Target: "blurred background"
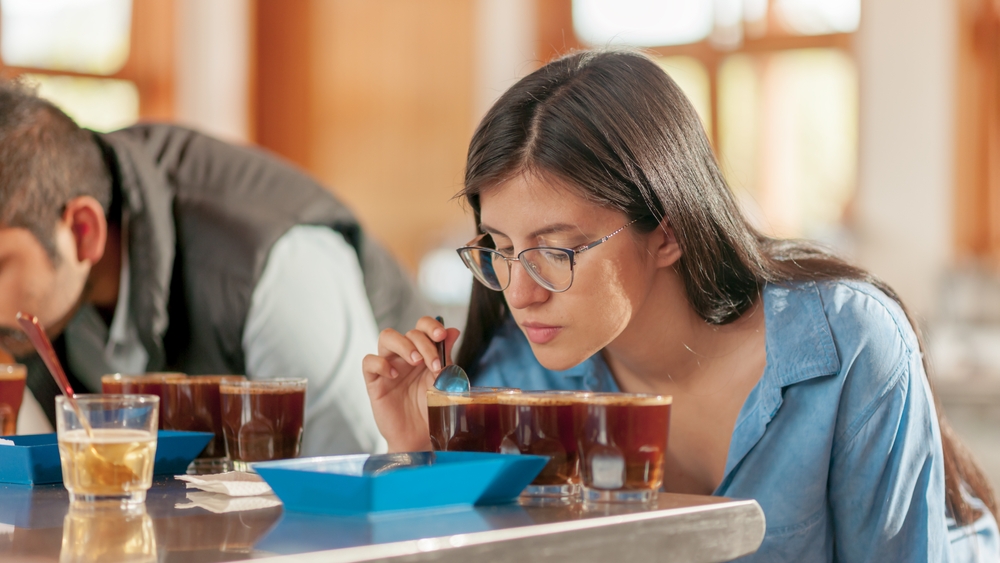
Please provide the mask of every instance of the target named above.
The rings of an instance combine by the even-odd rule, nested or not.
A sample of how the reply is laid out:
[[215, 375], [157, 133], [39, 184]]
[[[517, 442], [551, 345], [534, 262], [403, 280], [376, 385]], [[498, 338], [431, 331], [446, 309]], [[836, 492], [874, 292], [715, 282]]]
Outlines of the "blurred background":
[[391, 248], [453, 325], [461, 326], [472, 281], [452, 250], [473, 236], [472, 217], [453, 196], [461, 187], [467, 143], [480, 117], [507, 86], [559, 54], [588, 46], [631, 45], [646, 49], [683, 88], [699, 112], [732, 187], [755, 222], [767, 233], [819, 239], [892, 284], [911, 308], [927, 336], [938, 394], [953, 422], [1000, 484], [1000, 0], [0, 0], [0, 57], [3, 76], [23, 75], [83, 126], [109, 131], [142, 120], [175, 120], [233, 142], [260, 145], [310, 172], [351, 205], [367, 229]]

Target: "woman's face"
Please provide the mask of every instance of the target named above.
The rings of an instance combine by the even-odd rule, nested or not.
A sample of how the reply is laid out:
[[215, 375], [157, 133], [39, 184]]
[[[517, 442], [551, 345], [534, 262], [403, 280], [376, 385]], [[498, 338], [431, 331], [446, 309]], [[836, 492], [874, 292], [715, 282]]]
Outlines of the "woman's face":
[[[602, 244], [577, 255], [572, 286], [563, 293], [550, 292], [536, 283], [518, 262], [512, 265], [510, 284], [504, 292], [505, 299], [515, 320], [528, 339], [537, 358], [547, 369], [562, 370], [575, 366], [602, 349], [618, 337], [641, 306], [652, 287], [658, 265], [654, 255], [658, 230], [648, 235], [639, 234], [632, 226]], [[591, 243], [617, 230], [630, 221], [624, 213], [590, 203], [565, 186], [539, 175], [525, 174], [482, 193], [480, 198], [482, 230], [492, 236], [498, 251], [512, 258], [525, 249], [540, 246], [572, 248]]]

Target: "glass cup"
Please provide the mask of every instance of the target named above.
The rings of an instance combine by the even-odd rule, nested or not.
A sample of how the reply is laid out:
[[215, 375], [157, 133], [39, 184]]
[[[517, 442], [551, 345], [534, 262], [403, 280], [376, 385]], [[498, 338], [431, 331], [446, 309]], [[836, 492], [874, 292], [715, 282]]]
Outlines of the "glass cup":
[[157, 439], [157, 424], [160, 398], [153, 395], [76, 395], [76, 402], [90, 426], [90, 432], [82, 425], [65, 395], [56, 397], [57, 436], [64, 484], [70, 495], [70, 500], [87, 502], [112, 501], [127, 504], [144, 502], [147, 490], [151, 487]]
[[581, 470], [584, 501], [595, 502], [645, 502], [653, 499], [662, 484], [664, 463], [667, 447], [672, 396], [618, 393], [592, 393], [581, 398], [574, 408], [581, 460]]
[[222, 426], [220, 383], [246, 381], [246, 377], [242, 375], [203, 375], [165, 379], [162, 384], [161, 416], [163, 430], [175, 430], [213, 432], [215, 436], [189, 467], [188, 472], [196, 474], [217, 473], [225, 471], [229, 465], [226, 455]]
[[498, 398], [501, 394], [521, 393], [518, 389], [474, 387], [467, 393], [448, 393], [432, 387], [427, 390], [428, 418], [432, 448], [436, 451], [465, 451], [499, 453], [502, 436], [500, 426]]
[[307, 381], [304, 377], [271, 380], [224, 382], [220, 383], [222, 426], [226, 453], [236, 471], [250, 471], [250, 462], [294, 458], [299, 455], [304, 423], [305, 397]]
[[[102, 392], [106, 394], [152, 394], [163, 399], [163, 386], [166, 381], [186, 378], [186, 374], [169, 372], [167, 373], [151, 373], [136, 375], [111, 374], [102, 376]], [[163, 408], [160, 412], [159, 426], [163, 428]]]
[[587, 393], [570, 391], [528, 391], [522, 393], [499, 395], [498, 400], [502, 438], [500, 448], [500, 453], [543, 455], [550, 456], [549, 461], [523, 494], [529, 497], [562, 498], [576, 496], [579, 492], [579, 458], [573, 409], [574, 405]]
[[157, 559], [157, 547], [154, 526], [144, 504], [131, 505], [122, 507], [116, 505], [104, 506], [100, 503], [86, 504], [74, 502], [70, 504], [69, 510], [64, 520], [60, 563], [102, 563], [111, 561], [129, 563], [155, 563]]
[[7, 436], [16, 434], [17, 420], [24, 393], [27, 371], [26, 366], [18, 364], [0, 364], [0, 436]]

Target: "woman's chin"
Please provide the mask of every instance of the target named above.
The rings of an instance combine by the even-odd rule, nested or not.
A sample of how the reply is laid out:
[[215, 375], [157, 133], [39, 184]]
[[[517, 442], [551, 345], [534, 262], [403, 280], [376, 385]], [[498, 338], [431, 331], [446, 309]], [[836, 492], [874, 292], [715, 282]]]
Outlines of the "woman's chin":
[[589, 358], [591, 355], [581, 355], [579, 351], [562, 350], [554, 349], [550, 346], [531, 344], [532, 349], [536, 358], [542, 366], [549, 370], [556, 371], [562, 371], [574, 368]]

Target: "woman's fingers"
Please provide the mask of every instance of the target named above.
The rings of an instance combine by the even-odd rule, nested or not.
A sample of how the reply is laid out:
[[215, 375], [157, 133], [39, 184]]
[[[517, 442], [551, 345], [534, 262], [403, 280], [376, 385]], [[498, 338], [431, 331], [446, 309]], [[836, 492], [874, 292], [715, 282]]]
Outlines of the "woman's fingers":
[[415, 329], [425, 333], [434, 342], [439, 342], [445, 339], [446, 334], [445, 327], [435, 319], [427, 316], [418, 319]]
[[424, 359], [411, 339], [395, 330], [390, 328], [381, 331], [378, 343], [378, 350], [379, 356], [388, 358], [394, 355], [399, 357], [412, 366], [419, 365]]
[[450, 359], [452, 348], [460, 333], [457, 328], [446, 329], [432, 317], [422, 317], [415, 328], [409, 331], [404, 335], [393, 329], [387, 328], [380, 333], [379, 342], [379, 356], [392, 360], [396, 357], [400, 358], [411, 366], [416, 366], [422, 363], [431, 371], [437, 373], [443, 368], [438, 351], [438, 343], [444, 341], [446, 350], [445, 357]]
[[388, 359], [375, 355], [366, 355], [363, 359], [362, 367], [366, 383], [370, 384], [374, 382], [380, 377], [387, 377], [391, 379], [395, 379], [399, 376], [399, 372], [391, 364]]
[[407, 332], [405, 336], [413, 345], [420, 355], [427, 368], [435, 372], [440, 371], [442, 367], [437, 348], [437, 344], [428, 337], [428, 334], [418, 329], [414, 329]]

